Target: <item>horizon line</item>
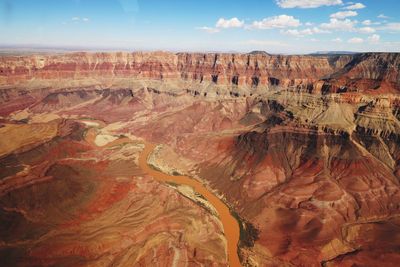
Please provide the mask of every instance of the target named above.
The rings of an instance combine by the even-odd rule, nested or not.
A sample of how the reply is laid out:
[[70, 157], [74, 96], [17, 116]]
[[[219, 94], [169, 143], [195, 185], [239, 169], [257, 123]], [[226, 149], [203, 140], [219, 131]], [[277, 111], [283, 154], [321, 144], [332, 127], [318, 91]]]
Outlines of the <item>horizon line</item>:
[[202, 53], [237, 54], [265, 53], [271, 55], [322, 55], [326, 54], [337, 55], [349, 54], [374, 53], [398, 53], [400, 52], [370, 51], [349, 51], [339, 50], [317, 51], [306, 53], [283, 53], [274, 53], [258, 49], [246, 51], [237, 51], [233, 50], [229, 51], [221, 50], [189, 50], [161, 49], [149, 49], [122, 47], [101, 47], [81, 46], [75, 45], [67, 46], [27, 44], [0, 44], [0, 53], [24, 52], [26, 53], [33, 52], [52, 53], [52, 52], [56, 53], [93, 52], [130, 52], [134, 53], [147, 52], [162, 52], [178, 54], [179, 53]]

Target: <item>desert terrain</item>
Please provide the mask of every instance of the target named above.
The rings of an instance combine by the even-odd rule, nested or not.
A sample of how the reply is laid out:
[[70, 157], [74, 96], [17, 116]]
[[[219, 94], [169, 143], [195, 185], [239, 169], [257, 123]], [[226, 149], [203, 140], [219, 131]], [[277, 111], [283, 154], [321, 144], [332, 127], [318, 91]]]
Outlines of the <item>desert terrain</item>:
[[348, 55], [272, 55], [264, 52], [230, 53], [98, 52], [0, 55], [0, 262], [6, 266], [397, 266], [400, 255], [400, 53], [363, 53]]

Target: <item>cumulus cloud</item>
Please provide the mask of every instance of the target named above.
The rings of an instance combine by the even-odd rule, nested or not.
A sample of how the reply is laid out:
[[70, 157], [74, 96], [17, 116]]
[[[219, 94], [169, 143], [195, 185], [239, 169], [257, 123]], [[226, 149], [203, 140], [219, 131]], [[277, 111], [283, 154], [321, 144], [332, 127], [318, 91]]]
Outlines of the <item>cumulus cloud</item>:
[[372, 21], [370, 20], [364, 20], [362, 23], [362, 24], [367, 26], [372, 25]]
[[253, 22], [251, 27], [257, 29], [269, 29], [280, 28], [297, 27], [301, 25], [300, 21], [292, 16], [284, 15], [278, 15], [280, 16], [275, 16], [267, 18], [262, 19], [264, 20], [259, 21], [255, 21]]
[[204, 26], [202, 27], [197, 27], [196, 29], [204, 31], [208, 33], [216, 33], [220, 32], [220, 29], [215, 28], [211, 27]]
[[332, 41], [337, 43], [341, 43], [344, 41], [340, 38], [335, 38], [333, 39], [332, 40]]
[[230, 19], [221, 18], [216, 22], [215, 27], [207, 27], [209, 26], [197, 27], [196, 29], [204, 31], [208, 33], [217, 33], [221, 31], [221, 29], [236, 28], [240, 28], [244, 26], [244, 21], [239, 19], [235, 17], [234, 17]]
[[317, 34], [324, 33], [330, 33], [330, 31], [321, 29], [317, 27], [313, 27], [312, 29], [313, 33]]
[[366, 20], [362, 21], [362, 24], [366, 26], [374, 25], [378, 25], [382, 23], [378, 22], [373, 22], [370, 20]]
[[349, 38], [348, 43], [355, 44], [359, 44], [364, 42], [364, 40], [362, 38], [354, 37], [350, 39]]
[[329, 23], [323, 23], [319, 26], [323, 29], [328, 30], [335, 30], [348, 31], [352, 31], [354, 30], [354, 26], [356, 23], [356, 21], [353, 21], [349, 19], [341, 20], [335, 18], [331, 18]]
[[87, 22], [91, 19], [84, 17], [86, 18], [82, 18], [82, 21]]
[[364, 34], [368, 34], [373, 33], [376, 31], [374, 28], [370, 27], [361, 27], [363, 28], [359, 28], [358, 31], [359, 32]]
[[218, 28], [238, 28], [243, 27], [244, 23], [244, 21], [240, 21], [238, 18], [234, 17], [230, 19], [228, 19], [220, 18], [217, 22], [215, 27]]
[[360, 3], [357, 3], [350, 5], [344, 8], [344, 9], [351, 10], [355, 10], [362, 9], [366, 7], [364, 4]]
[[388, 23], [385, 25], [381, 27], [380, 28], [380, 29], [385, 30], [393, 31], [395, 32], [400, 31], [400, 24], [399, 22], [396, 22], [392, 23]]
[[331, 18], [342, 19], [346, 18], [347, 17], [353, 17], [358, 15], [359, 14], [355, 11], [341, 11], [330, 15]]
[[276, 0], [277, 5], [282, 8], [315, 8], [323, 6], [330, 6], [339, 5], [343, 4], [342, 0]]
[[312, 33], [309, 29], [301, 30], [300, 31], [296, 29], [290, 29], [286, 30], [282, 30], [281, 33], [283, 34], [292, 36], [297, 37], [303, 37], [307, 35], [312, 35]]
[[288, 35], [296, 37], [303, 37], [309, 35], [324, 33], [329, 33], [329, 31], [323, 30], [317, 27], [312, 27], [314, 28], [308, 28], [301, 30], [294, 29], [282, 30], [281, 31], [282, 34]]
[[72, 17], [71, 20], [74, 21], [78, 21], [81, 19], [78, 17]]
[[383, 14], [380, 14], [376, 17], [379, 18], [385, 19], [389, 18], [389, 17]]
[[378, 34], [374, 34], [368, 37], [368, 41], [371, 43], [378, 43], [380, 40], [380, 36]]

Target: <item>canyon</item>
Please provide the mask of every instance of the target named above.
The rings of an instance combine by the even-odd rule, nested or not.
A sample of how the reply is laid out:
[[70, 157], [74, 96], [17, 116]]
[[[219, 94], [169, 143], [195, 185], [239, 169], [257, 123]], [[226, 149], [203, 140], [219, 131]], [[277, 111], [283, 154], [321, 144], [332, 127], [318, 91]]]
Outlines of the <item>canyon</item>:
[[338, 266], [397, 266], [400, 256], [400, 53], [363, 53], [351, 55], [274, 55], [258, 51], [249, 53], [171, 53], [167, 52], [51, 53], [0, 56], [0, 261], [9, 266]]

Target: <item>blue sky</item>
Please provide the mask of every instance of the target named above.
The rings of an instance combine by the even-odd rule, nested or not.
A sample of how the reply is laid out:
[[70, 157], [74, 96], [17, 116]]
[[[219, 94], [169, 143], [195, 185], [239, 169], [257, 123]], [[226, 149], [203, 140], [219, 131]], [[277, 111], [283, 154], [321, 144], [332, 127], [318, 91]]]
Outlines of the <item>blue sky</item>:
[[246, 52], [254, 50], [263, 50], [273, 53], [307, 53], [317, 51], [337, 50], [358, 51], [391, 51], [400, 52], [400, 0], [362, 0], [358, 1], [334, 0], [203, 0], [34, 0], [0, 0], [0, 45], [37, 46], [65, 48], [109, 50], [159, 50], [182, 51], [229, 51]]

